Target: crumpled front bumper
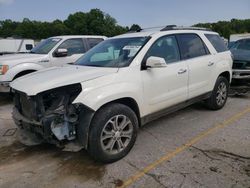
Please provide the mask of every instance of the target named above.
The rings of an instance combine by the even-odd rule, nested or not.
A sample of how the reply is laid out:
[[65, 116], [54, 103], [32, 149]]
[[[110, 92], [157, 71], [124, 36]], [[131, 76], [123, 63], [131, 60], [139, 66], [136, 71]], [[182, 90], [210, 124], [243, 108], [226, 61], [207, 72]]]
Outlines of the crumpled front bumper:
[[233, 72], [233, 79], [250, 79], [250, 70], [249, 69], [243, 70], [245, 69], [234, 69]]
[[246, 94], [250, 92], [250, 69], [234, 69], [233, 72], [232, 82], [230, 88], [232, 94]]

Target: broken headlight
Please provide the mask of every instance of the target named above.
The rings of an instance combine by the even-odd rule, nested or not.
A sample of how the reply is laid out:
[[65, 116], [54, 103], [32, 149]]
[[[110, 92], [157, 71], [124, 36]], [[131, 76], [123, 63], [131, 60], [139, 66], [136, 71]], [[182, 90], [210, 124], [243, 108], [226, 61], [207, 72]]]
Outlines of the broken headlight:
[[52, 132], [55, 137], [59, 140], [65, 140], [63, 139], [71, 140], [75, 139], [76, 135], [76, 126], [78, 122], [78, 111], [77, 106], [72, 103], [82, 90], [81, 85], [79, 84], [72, 84], [74, 85], [65, 86], [47, 91], [40, 94], [39, 98], [40, 98], [39, 102], [40, 102], [41, 110], [42, 117], [41, 118], [44, 125]]

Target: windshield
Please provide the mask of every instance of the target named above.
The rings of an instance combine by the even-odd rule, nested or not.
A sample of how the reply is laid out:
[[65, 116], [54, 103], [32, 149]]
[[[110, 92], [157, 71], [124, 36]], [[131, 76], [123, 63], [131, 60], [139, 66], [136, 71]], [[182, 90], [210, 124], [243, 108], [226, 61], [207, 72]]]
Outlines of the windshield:
[[40, 54], [48, 54], [53, 47], [60, 41], [61, 41], [61, 38], [49, 38], [41, 42], [35, 47], [31, 50], [31, 53]]
[[88, 66], [105, 67], [124, 67], [129, 66], [129, 65], [140, 50], [146, 43], [148, 41], [149, 37], [134, 37], [132, 38], [122, 38], [106, 40], [107, 41], [102, 42], [88, 52], [75, 63], [78, 65]]
[[235, 42], [230, 49], [246, 50], [250, 50], [250, 40], [240, 40], [236, 42]]

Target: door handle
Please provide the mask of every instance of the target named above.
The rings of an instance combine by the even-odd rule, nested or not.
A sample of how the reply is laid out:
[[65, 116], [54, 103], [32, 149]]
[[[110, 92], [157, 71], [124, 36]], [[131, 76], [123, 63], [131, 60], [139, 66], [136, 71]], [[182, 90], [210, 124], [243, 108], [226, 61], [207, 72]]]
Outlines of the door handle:
[[210, 62], [209, 61], [208, 66], [213, 66], [214, 64], [214, 62]]
[[187, 72], [187, 69], [180, 69], [178, 72], [178, 74], [183, 74]]

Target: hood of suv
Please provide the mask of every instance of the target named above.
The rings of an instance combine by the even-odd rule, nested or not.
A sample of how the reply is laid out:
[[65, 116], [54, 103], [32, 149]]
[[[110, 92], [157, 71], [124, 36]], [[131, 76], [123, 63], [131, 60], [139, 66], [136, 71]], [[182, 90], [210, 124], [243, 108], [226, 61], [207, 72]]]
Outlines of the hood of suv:
[[12, 82], [10, 85], [13, 89], [23, 92], [30, 96], [36, 95], [37, 94], [41, 92], [56, 88], [82, 82], [100, 77], [110, 74], [118, 72], [118, 68], [107, 68], [91, 67], [83, 66], [67, 65], [69, 66], [58, 67], [54, 67], [49, 69], [45, 69], [37, 72], [32, 73], [26, 76], [24, 76]]
[[233, 69], [250, 69], [250, 50], [242, 50], [235, 49], [231, 50], [232, 53], [234, 58], [233, 67]]
[[3, 64], [10, 66], [13, 66], [21, 63], [28, 62], [37, 62], [43, 60], [47, 58], [47, 54], [35, 54], [27, 53], [25, 54], [15, 54], [5, 55], [0, 57], [0, 63]]

